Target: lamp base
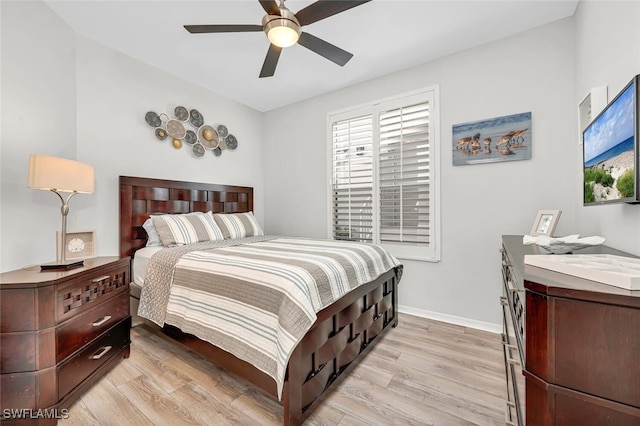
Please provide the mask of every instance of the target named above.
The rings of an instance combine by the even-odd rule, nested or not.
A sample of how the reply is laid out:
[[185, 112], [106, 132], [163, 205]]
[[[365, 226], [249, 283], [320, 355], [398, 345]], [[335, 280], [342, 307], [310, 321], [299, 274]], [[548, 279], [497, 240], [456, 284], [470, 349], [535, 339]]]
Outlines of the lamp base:
[[80, 261], [75, 261], [62, 264], [60, 263], [50, 263], [41, 265], [41, 271], [49, 271], [64, 270], [68, 270], [83, 266], [84, 260], [78, 260]]

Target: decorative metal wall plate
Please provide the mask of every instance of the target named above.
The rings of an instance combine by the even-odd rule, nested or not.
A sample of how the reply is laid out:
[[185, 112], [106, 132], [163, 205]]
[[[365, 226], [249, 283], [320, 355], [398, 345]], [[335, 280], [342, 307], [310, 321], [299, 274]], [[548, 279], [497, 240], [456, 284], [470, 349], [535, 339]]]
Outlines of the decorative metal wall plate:
[[226, 138], [226, 145], [229, 150], [234, 150], [237, 148], [238, 144], [238, 142], [235, 136], [231, 134], [229, 134]]
[[218, 147], [219, 141], [219, 137], [217, 132], [212, 126], [206, 125], [202, 125], [198, 130], [198, 139], [205, 149], [212, 150]]
[[177, 119], [181, 121], [187, 121], [189, 118], [189, 113], [186, 108], [182, 106], [179, 106], [175, 108], [174, 113]]
[[185, 142], [191, 145], [192, 145], [197, 142], [198, 139], [196, 133], [192, 130], [187, 130], [186, 132], [185, 139], [184, 137]]
[[[196, 109], [188, 109], [183, 106], [175, 106], [174, 111], [175, 118], [171, 118], [165, 113], [157, 113], [149, 110], [145, 115], [145, 120], [148, 125], [154, 128], [154, 134], [159, 141], [170, 140], [173, 148], [180, 150], [186, 144], [191, 147], [191, 151], [195, 157], [203, 157], [207, 150], [212, 151], [213, 155], [217, 157], [221, 156], [223, 151], [227, 150], [234, 151], [238, 145], [237, 138], [229, 132], [227, 127], [223, 124], [211, 125], [205, 124], [203, 115]], [[190, 125], [193, 129], [187, 129]]]
[[155, 112], [151, 111], [148, 111], [145, 116], [145, 120], [150, 126], [155, 127], [159, 127], [161, 124], [161, 120], [159, 116]]
[[221, 138], [226, 138], [228, 134], [228, 130], [226, 126], [222, 125], [218, 125], [217, 130], [218, 133]]
[[165, 140], [167, 137], [167, 133], [165, 129], [158, 127], [157, 129], [156, 127], [155, 133], [156, 137], [161, 140]]
[[167, 122], [166, 129], [168, 134], [174, 138], [181, 139], [186, 136], [186, 130], [180, 121], [172, 119]]
[[193, 109], [190, 112], [190, 121], [193, 126], [197, 128], [203, 125], [204, 123], [204, 119], [202, 115], [197, 110]]
[[197, 143], [193, 145], [192, 150], [193, 152], [196, 157], [202, 157], [204, 154], [205, 150], [203, 146], [199, 143]]

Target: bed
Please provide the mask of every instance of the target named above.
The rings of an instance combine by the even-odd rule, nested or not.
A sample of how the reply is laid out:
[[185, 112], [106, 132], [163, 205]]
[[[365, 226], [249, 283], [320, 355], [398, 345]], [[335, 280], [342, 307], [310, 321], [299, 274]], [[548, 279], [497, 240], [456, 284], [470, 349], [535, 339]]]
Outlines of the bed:
[[[395, 265], [374, 279], [356, 287], [315, 313], [315, 320], [298, 343], [293, 347], [286, 365], [282, 384], [260, 369], [213, 344], [207, 342], [174, 326], [168, 321], [163, 328], [164, 333], [220, 366], [241, 377], [281, 401], [285, 425], [300, 425], [321, 401], [321, 395], [348, 373], [384, 333], [398, 324], [397, 309], [397, 291], [403, 265]], [[135, 258], [136, 252], [146, 246], [147, 234], [142, 225], [153, 214], [184, 214], [192, 212], [205, 212], [235, 214], [253, 212], [253, 188], [249, 187], [210, 184], [138, 177], [120, 176], [120, 256]], [[132, 276], [141, 275], [140, 271], [134, 271]], [[271, 239], [261, 244], [272, 244]]]

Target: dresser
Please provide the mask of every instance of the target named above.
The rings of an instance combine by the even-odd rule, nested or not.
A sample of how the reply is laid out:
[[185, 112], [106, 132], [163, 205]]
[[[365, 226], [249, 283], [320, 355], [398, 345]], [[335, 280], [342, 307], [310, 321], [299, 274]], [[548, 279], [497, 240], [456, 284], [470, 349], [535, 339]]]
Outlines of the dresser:
[[56, 418], [64, 417], [66, 410], [76, 399], [122, 359], [129, 356], [131, 318], [129, 314], [129, 258], [99, 257], [84, 261], [84, 266], [68, 271], [53, 271], [41, 272], [39, 266], [32, 267], [0, 274], [0, 400], [2, 425], [25, 424], [56, 424]]
[[[545, 250], [538, 247], [522, 245], [522, 236], [502, 236], [503, 285], [506, 299], [502, 299], [505, 322], [511, 318], [515, 331], [515, 347], [511, 347], [509, 325], [505, 325], [505, 367], [513, 373], [512, 381], [506, 380], [518, 397], [512, 404], [507, 403], [507, 423], [538, 425], [606, 425], [619, 426], [640, 425], [640, 291], [631, 291], [524, 264], [524, 256], [528, 254], [547, 255]], [[598, 246], [578, 251], [582, 254], [593, 253], [632, 256], [605, 246]], [[519, 355], [520, 366], [508, 359], [508, 354]]]

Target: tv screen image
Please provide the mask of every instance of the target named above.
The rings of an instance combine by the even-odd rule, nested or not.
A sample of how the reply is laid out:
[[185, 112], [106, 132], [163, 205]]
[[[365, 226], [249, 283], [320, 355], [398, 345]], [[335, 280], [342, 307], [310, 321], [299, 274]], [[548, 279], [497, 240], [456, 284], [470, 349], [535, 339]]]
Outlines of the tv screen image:
[[638, 195], [638, 120], [637, 116], [638, 102], [638, 76], [636, 76], [605, 108], [585, 129], [583, 135], [584, 185], [584, 205], [624, 202], [634, 203], [640, 201]]

